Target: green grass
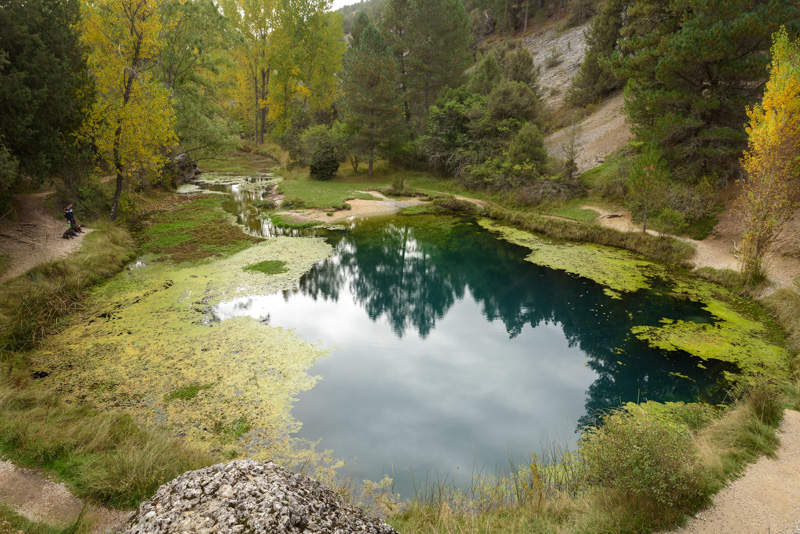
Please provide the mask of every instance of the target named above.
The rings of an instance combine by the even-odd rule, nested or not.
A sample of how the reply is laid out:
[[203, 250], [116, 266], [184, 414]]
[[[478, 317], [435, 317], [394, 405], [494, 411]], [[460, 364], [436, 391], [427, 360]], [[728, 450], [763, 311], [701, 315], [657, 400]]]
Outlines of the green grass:
[[182, 441], [142, 429], [127, 415], [118, 412], [96, 410], [87, 406], [72, 406], [62, 403], [52, 391], [37, 387], [21, 367], [0, 382], [0, 451], [18, 465], [42, 468], [52, 471], [68, 484], [77, 496], [121, 508], [131, 508], [152, 495], [159, 486], [186, 471], [203, 467], [214, 462], [215, 458], [191, 448]]
[[155, 212], [145, 219], [142, 227], [136, 234], [142, 252], [156, 254], [158, 261], [170, 260], [176, 262], [197, 261], [212, 257], [226, 257], [247, 248], [261, 239], [243, 233], [239, 228], [232, 224], [230, 218], [221, 208], [224, 198], [214, 197], [200, 198], [167, 211]]
[[375, 196], [360, 191], [383, 188], [387, 186], [387, 182], [381, 179], [373, 181], [364, 181], [362, 176], [359, 181], [347, 181], [343, 179], [336, 179], [329, 181], [315, 181], [308, 179], [288, 179], [279, 184], [279, 191], [286, 197], [282, 206], [292, 209], [296, 208], [328, 210], [339, 210], [350, 209], [347, 200], [355, 199], [378, 200]]
[[214, 386], [208, 384], [192, 384], [178, 388], [165, 396], [165, 401], [176, 400], [190, 400], [196, 397], [203, 390], [209, 389]]
[[23, 275], [5, 283], [0, 298], [0, 351], [14, 352], [32, 349], [41, 338], [62, 328], [66, 323], [66, 317], [78, 308], [85, 293], [92, 286], [116, 274], [133, 258], [133, 243], [128, 232], [121, 228], [105, 224], [99, 226], [91, 233], [82, 238], [81, 250], [67, 259], [48, 262], [35, 267]]
[[595, 210], [580, 208], [588, 202], [586, 198], [579, 198], [558, 205], [550, 206], [545, 206], [542, 211], [543, 213], [550, 214], [565, 218], [583, 222], [590, 222], [595, 220], [599, 214]]
[[249, 265], [243, 269], [247, 271], [251, 271], [260, 272], [264, 274], [271, 275], [284, 273], [288, 271], [285, 262], [277, 260], [269, 260], [258, 263]]
[[279, 228], [298, 229], [306, 229], [320, 226], [321, 223], [313, 221], [293, 221], [290, 217], [283, 215], [272, 215], [270, 218], [273, 225]]
[[47, 469], [59, 475], [78, 496], [118, 507], [132, 507], [151, 495], [158, 486], [185, 471], [213, 463], [213, 457], [189, 448], [183, 442], [139, 428], [130, 417], [119, 412], [95, 410], [89, 406], [64, 404], [52, 390], [39, 387], [31, 377], [25, 351], [34, 348], [43, 337], [55, 333], [69, 324], [69, 315], [79, 309], [83, 298], [89, 289], [116, 274], [133, 258], [134, 243], [127, 231], [117, 226], [102, 224], [84, 238], [81, 249], [67, 259], [46, 263], [4, 284], [0, 304], [0, 359], [3, 363], [3, 371], [0, 375], [0, 452], [19, 465]]

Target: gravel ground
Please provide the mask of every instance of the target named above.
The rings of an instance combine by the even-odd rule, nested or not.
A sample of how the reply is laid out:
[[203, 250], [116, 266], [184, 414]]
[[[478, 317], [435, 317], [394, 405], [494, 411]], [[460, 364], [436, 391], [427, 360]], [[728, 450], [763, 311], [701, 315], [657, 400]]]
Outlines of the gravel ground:
[[672, 534], [800, 534], [800, 438], [800, 412], [787, 410], [780, 428], [781, 445], [774, 459], [764, 457], [747, 467], [743, 476], [714, 496], [713, 505], [690, 520], [685, 527], [672, 532]]
[[[575, 136], [575, 143], [577, 151], [576, 161], [579, 174], [599, 165], [605, 157], [626, 144], [632, 137], [629, 126], [622, 111], [624, 100], [621, 92], [606, 101], [593, 113], [579, 123]], [[563, 158], [564, 146], [567, 142], [570, 135], [570, 126], [545, 137], [545, 146], [549, 154], [554, 157]]]

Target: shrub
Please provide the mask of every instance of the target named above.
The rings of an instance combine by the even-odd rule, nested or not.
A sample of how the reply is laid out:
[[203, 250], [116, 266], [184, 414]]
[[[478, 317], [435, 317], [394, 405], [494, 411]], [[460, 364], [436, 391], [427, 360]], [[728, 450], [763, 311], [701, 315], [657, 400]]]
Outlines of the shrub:
[[544, 145], [544, 139], [541, 133], [535, 124], [528, 122], [523, 126], [509, 145], [508, 153], [508, 157], [511, 162], [516, 165], [520, 165], [526, 163], [532, 163], [541, 168], [546, 163], [547, 157], [547, 151]]
[[643, 412], [633, 412], [618, 411], [607, 417], [602, 427], [588, 431], [582, 438], [580, 452], [585, 464], [588, 483], [617, 492], [623, 498], [643, 499], [669, 508], [684, 508], [703, 500], [705, 496], [702, 487], [702, 472], [697, 456], [697, 451], [687, 432], [675, 426], [666, 424]]
[[339, 161], [335, 149], [328, 144], [317, 149], [313, 154], [310, 169], [310, 177], [315, 180], [330, 180], [337, 174], [339, 167]]
[[486, 106], [489, 117], [494, 121], [502, 121], [508, 119], [515, 119], [522, 122], [540, 120], [541, 106], [538, 96], [528, 85], [518, 82], [504, 82], [496, 87], [487, 97]]

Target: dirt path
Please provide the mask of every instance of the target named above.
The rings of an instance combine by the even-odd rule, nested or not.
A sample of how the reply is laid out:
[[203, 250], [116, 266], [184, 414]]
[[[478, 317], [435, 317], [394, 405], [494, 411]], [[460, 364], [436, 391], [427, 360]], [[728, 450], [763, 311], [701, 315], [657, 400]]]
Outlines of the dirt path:
[[675, 534], [800, 534], [800, 475], [800, 412], [786, 410], [780, 429], [781, 445], [774, 459], [764, 457], [747, 467], [742, 477], [738, 479], [714, 496], [712, 506], [691, 519], [685, 527], [672, 532]]
[[[10, 269], [0, 275], [0, 283], [20, 275], [38, 264], [55, 259], [65, 257], [80, 247], [82, 237], [66, 240], [61, 237], [67, 227], [64, 219], [57, 219], [48, 213], [45, 207], [45, 201], [50, 192], [44, 192], [30, 195], [14, 195], [14, 207], [17, 218], [16, 222], [5, 219], [0, 222], [0, 253], [9, 256]], [[92, 230], [86, 229], [83, 236]]]
[[[84, 502], [72, 495], [67, 487], [60, 483], [53, 482], [37, 472], [18, 468], [10, 462], [0, 460], [0, 501], [14, 509], [17, 513], [32, 521], [45, 523], [55, 526], [65, 526], [75, 521], [84, 508]], [[92, 525], [91, 532], [96, 533], [112, 532], [127, 518], [128, 512], [116, 511], [92, 505], [87, 505], [84, 515], [85, 520]]]
[[[690, 260], [696, 268], [707, 267], [722, 269], [739, 270], [739, 263], [734, 254], [735, 242], [740, 239], [742, 228], [733, 214], [732, 205], [737, 189], [735, 185], [725, 192], [727, 208], [719, 217], [719, 222], [712, 233], [702, 241], [681, 237], [676, 238], [695, 246], [695, 254]], [[800, 217], [796, 217], [785, 229], [782, 237], [778, 240], [770, 253], [766, 255], [765, 266], [770, 284], [764, 291], [765, 296], [781, 288], [791, 287], [795, 279], [800, 279], [800, 228]], [[640, 232], [641, 227], [633, 223], [631, 213], [621, 208], [612, 211], [595, 206], [586, 205], [581, 207], [599, 212], [598, 224], [624, 232]], [[652, 235], [660, 235], [657, 231], [647, 230]]]

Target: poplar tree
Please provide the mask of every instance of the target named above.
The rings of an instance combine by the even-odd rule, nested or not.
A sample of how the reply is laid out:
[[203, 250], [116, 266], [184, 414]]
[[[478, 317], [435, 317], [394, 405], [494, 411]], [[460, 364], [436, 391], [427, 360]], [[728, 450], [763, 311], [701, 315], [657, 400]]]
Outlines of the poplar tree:
[[161, 16], [162, 0], [95, 0], [85, 7], [83, 40], [93, 50], [89, 57], [89, 67], [97, 88], [97, 98], [86, 124], [85, 136], [96, 145], [99, 158], [113, 169], [116, 184], [110, 215], [112, 221], [116, 218], [119, 200], [125, 181], [135, 174], [142, 177], [148, 174], [159, 175], [165, 163], [168, 150], [178, 142], [175, 133], [175, 119], [169, 90], [155, 77], [153, 72], [162, 44], [161, 35], [163, 28]]
[[275, 48], [272, 36], [278, 22], [277, 4], [279, 0], [221, 0], [220, 5], [225, 16], [229, 19], [239, 35], [234, 52], [234, 60], [238, 66], [236, 71], [238, 94], [243, 109], [250, 114], [254, 122], [253, 126], [254, 142], [263, 143], [267, 125], [269, 91], [275, 53]]
[[350, 48], [345, 54], [343, 60], [343, 98], [342, 105], [345, 125], [353, 143], [368, 157], [368, 173], [372, 174], [376, 151], [388, 148], [397, 143], [402, 133], [402, 109], [399, 92], [397, 62], [381, 33], [370, 23], [361, 34], [358, 45]]
[[762, 102], [748, 110], [749, 122], [747, 130], [749, 137], [749, 147], [744, 156], [742, 163], [748, 177], [738, 202], [745, 224], [742, 242], [737, 246], [741, 264], [748, 281], [761, 270], [762, 258], [785, 224], [794, 217], [800, 195], [800, 39], [792, 44], [783, 28], [774, 38], [770, 76]]

